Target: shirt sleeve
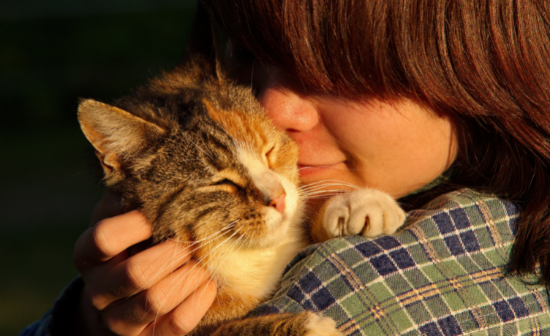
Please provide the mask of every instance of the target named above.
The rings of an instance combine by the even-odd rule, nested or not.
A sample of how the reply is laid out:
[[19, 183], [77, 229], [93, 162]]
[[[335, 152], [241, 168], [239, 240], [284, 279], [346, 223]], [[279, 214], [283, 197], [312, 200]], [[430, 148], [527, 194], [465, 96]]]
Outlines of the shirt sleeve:
[[410, 212], [404, 229], [393, 235], [370, 239], [354, 236], [335, 239], [307, 248], [292, 261], [285, 272], [280, 288], [271, 300], [258, 307], [251, 315], [262, 315], [280, 312], [314, 311], [334, 319], [339, 330], [347, 335], [460, 335], [480, 332], [480, 335], [529, 334], [544, 330], [550, 331], [550, 313], [548, 293], [543, 286], [534, 285], [536, 278], [527, 279], [505, 274], [512, 245], [519, 211], [518, 206], [489, 195], [483, 195], [470, 190], [460, 190], [443, 196], [433, 201], [423, 209]]
[[22, 330], [19, 336], [56, 336], [71, 335], [75, 321], [74, 315], [84, 284], [81, 278], [79, 276], [67, 287], [64, 290], [53, 306], [41, 319], [36, 321]]

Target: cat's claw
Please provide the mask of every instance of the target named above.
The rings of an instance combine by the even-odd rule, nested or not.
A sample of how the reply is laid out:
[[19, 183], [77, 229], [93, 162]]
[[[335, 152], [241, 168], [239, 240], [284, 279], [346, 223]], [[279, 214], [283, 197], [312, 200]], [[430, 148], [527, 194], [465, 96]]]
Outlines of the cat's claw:
[[306, 333], [302, 336], [343, 336], [343, 334], [339, 331], [336, 328], [334, 320], [329, 317], [323, 317], [311, 312], [308, 312], [308, 321], [306, 325]]
[[383, 234], [393, 234], [404, 222], [406, 215], [393, 198], [386, 193], [378, 190], [367, 188], [355, 190], [351, 192], [340, 194], [329, 199], [324, 212], [324, 225], [327, 232], [331, 237], [347, 236], [352, 235], [359, 234], [365, 237], [374, 237]]

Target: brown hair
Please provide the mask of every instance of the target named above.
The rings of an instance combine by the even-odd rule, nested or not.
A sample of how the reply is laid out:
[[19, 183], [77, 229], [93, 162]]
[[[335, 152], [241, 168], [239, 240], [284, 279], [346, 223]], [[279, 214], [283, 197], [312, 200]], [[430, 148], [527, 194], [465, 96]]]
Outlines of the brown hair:
[[[282, 69], [317, 91], [351, 97], [375, 96], [384, 99], [411, 98], [437, 111], [452, 115], [456, 122], [459, 139], [459, 154], [453, 166], [452, 187], [448, 184], [428, 193], [429, 198], [452, 188], [467, 187], [496, 194], [519, 204], [522, 209], [509, 269], [522, 275], [533, 272], [540, 265], [540, 281], [550, 287], [550, 65], [550, 5], [544, 0], [478, 0], [474, 1], [440, 0], [367, 0], [345, 1], [323, 0], [204, 0], [227, 35], [238, 45], [251, 52], [258, 61], [270, 63]], [[427, 197], [416, 197], [416, 206]]]

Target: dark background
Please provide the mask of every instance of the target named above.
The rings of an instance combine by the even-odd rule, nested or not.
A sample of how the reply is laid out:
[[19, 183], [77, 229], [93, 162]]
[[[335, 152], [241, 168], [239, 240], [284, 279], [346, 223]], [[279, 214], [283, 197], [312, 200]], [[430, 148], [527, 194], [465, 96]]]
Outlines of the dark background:
[[92, 170], [93, 153], [78, 127], [76, 112], [79, 96], [109, 102], [129, 92], [163, 70], [168, 70], [181, 60], [195, 8], [195, 0], [48, 0], [0, 0], [0, 285], [0, 335], [17, 335], [24, 326], [39, 318], [49, 309], [60, 292], [77, 274], [72, 264], [72, 249], [77, 238], [88, 226], [92, 209], [101, 196], [103, 189]]

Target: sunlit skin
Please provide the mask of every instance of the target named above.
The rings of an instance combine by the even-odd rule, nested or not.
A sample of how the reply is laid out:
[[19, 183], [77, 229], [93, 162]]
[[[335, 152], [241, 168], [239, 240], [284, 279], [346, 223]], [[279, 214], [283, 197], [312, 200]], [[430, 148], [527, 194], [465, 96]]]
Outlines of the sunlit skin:
[[368, 100], [356, 101], [332, 95], [318, 94], [303, 87], [300, 82], [281, 72], [273, 69], [259, 73], [263, 78], [258, 97], [277, 127], [283, 130], [298, 143], [300, 152], [299, 163], [302, 182], [308, 184], [325, 180], [334, 180], [346, 182], [356, 186], [377, 188], [390, 194], [396, 198], [402, 197], [432, 181], [448, 168], [456, 156], [456, 136], [451, 118], [433, 111], [410, 100], [403, 99], [390, 103], [372, 99]]

